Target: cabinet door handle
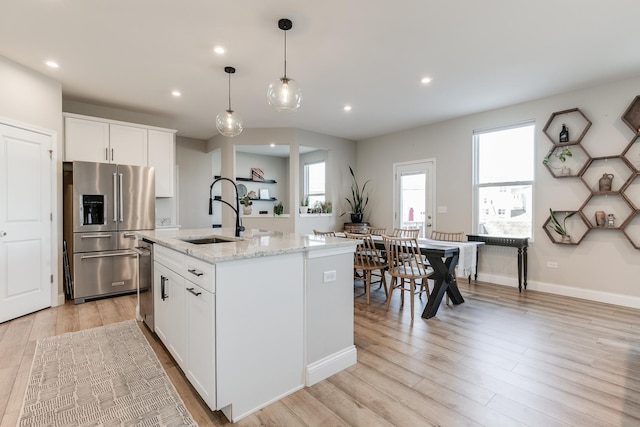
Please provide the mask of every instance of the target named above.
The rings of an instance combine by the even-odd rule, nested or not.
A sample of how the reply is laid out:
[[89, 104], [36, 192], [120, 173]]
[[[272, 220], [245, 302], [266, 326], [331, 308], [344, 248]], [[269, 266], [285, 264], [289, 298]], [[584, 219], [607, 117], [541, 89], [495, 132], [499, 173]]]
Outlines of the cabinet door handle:
[[197, 276], [198, 277], [200, 277], [204, 275], [204, 273], [195, 269], [188, 269], [188, 272]]
[[111, 161], [115, 160], [114, 159], [114, 150], [112, 147], [111, 152]]
[[108, 148], [105, 148], [105, 160], [108, 161], [109, 161], [108, 152]]
[[197, 296], [201, 295], [201, 292], [196, 292], [194, 289], [196, 288], [187, 288], [185, 289], [194, 295]]
[[168, 295], [165, 293], [166, 281], [169, 279], [161, 274], [161, 297], [163, 301], [166, 300], [167, 297], [168, 299]]

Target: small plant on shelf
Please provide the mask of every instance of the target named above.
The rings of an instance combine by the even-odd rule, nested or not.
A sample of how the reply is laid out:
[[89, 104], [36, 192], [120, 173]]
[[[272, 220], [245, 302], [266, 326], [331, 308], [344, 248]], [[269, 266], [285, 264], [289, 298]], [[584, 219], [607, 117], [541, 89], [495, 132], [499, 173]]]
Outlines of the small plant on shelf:
[[559, 152], [557, 151], [559, 147], [553, 147], [547, 154], [543, 159], [543, 163], [550, 166], [551, 157], [556, 157], [562, 163], [566, 162], [567, 158], [572, 157], [572, 152], [570, 147], [563, 147]]
[[275, 204], [273, 210], [274, 208], [274, 214], [277, 215], [282, 215], [283, 213], [283, 204], [280, 202], [279, 202]]
[[561, 236], [561, 243], [570, 243], [571, 239], [566, 227], [566, 220], [568, 219], [577, 213], [578, 211], [566, 212], [561, 224], [554, 212], [551, 208], [549, 209], [551, 221], [548, 225], [549, 228], [557, 233]]

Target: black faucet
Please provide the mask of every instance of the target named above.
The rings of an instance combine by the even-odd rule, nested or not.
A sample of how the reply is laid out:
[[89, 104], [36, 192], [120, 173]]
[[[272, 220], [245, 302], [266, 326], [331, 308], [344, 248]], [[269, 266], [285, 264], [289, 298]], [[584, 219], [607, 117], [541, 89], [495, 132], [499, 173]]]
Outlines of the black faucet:
[[[213, 204], [214, 200], [219, 201], [233, 209], [236, 215], [235, 237], [240, 237], [240, 233], [245, 230], [245, 227], [241, 225], [239, 210], [239, 195], [236, 183], [229, 178], [224, 177], [216, 178], [210, 186], [209, 211], [209, 215], [213, 215]], [[212, 190], [214, 185], [219, 181], [224, 181], [228, 181], [232, 183], [234, 187], [236, 196], [236, 205], [235, 207], [226, 201], [221, 198], [216, 197], [215, 199], [212, 195]]]

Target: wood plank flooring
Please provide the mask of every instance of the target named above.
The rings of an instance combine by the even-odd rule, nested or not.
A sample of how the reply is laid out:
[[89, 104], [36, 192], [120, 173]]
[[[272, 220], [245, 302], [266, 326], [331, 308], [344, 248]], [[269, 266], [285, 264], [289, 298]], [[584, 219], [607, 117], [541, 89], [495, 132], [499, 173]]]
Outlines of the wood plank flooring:
[[[408, 300], [405, 308], [400, 308], [399, 293], [395, 293], [389, 312], [385, 310], [383, 290], [373, 289], [369, 307], [361, 287], [355, 286], [355, 340], [358, 350], [358, 364], [313, 386], [299, 391], [238, 422], [239, 426], [577, 426], [640, 426], [640, 311], [531, 291], [518, 294], [517, 289], [482, 283], [468, 285], [461, 282], [460, 287], [466, 302], [458, 306], [441, 305], [436, 318], [425, 320], [420, 317], [425, 301], [417, 300], [415, 321], [411, 325]], [[0, 427], [16, 426], [37, 339], [135, 318], [136, 296], [124, 296], [76, 305], [70, 304], [38, 312], [0, 325]], [[144, 332], [189, 410], [200, 426], [221, 426], [230, 424], [221, 413], [209, 411], [159, 341], [141, 325]]]

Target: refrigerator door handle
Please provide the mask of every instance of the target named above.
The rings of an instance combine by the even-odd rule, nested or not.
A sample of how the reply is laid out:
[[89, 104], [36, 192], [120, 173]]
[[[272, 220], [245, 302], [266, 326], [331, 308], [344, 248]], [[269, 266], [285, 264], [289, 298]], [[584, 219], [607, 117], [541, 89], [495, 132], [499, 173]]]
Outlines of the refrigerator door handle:
[[86, 259], [103, 258], [109, 257], [126, 256], [137, 256], [137, 253], [133, 251], [127, 251], [123, 252], [114, 252], [102, 254], [88, 255], [83, 255], [79, 258], [82, 260]]
[[80, 239], [87, 239], [92, 238], [90, 239], [99, 238], [109, 238], [113, 237], [109, 234], [84, 234], [80, 236]]
[[119, 181], [118, 179], [119, 185], [119, 204], [118, 202], [119, 208], [119, 218], [120, 222], [123, 222], [123, 182], [122, 184], [123, 178], [123, 174], [119, 172]]
[[117, 174], [113, 172], [113, 222], [117, 222], [117, 199], [118, 201], [117, 194]]

